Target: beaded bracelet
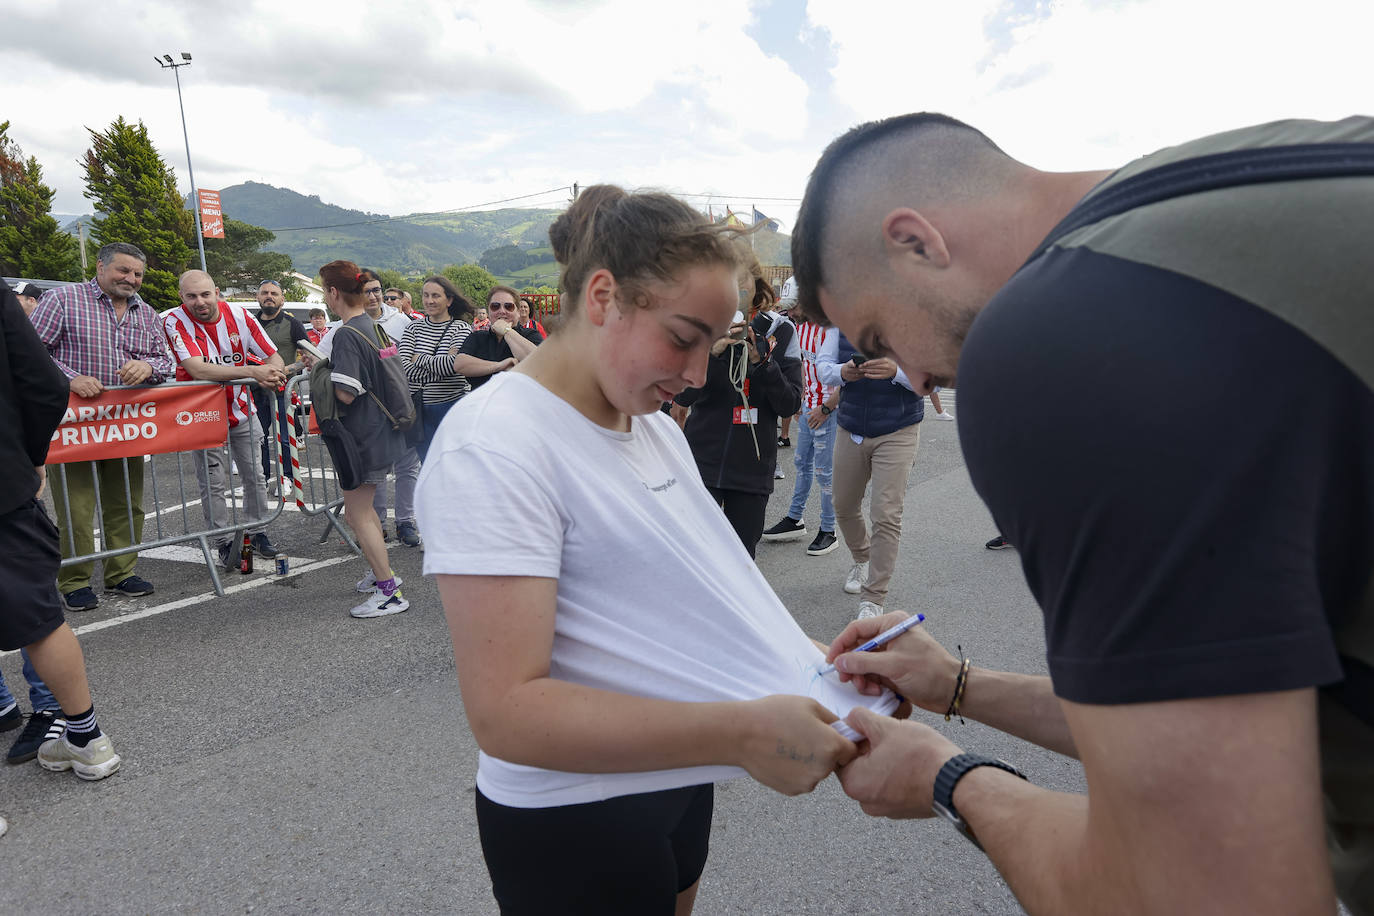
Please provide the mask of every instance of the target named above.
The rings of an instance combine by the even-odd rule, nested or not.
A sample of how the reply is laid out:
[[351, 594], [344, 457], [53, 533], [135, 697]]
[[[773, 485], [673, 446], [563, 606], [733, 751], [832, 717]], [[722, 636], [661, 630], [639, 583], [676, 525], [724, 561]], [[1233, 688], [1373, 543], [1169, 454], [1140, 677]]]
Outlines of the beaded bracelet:
[[[971, 658], [964, 657], [957, 678], [953, 698], [943, 717], [947, 723], [953, 716], [958, 715], [960, 705], [964, 693], [971, 664]], [[958, 651], [962, 656], [962, 646], [957, 646]], [[960, 716], [960, 724], [966, 724], [965, 720]]]

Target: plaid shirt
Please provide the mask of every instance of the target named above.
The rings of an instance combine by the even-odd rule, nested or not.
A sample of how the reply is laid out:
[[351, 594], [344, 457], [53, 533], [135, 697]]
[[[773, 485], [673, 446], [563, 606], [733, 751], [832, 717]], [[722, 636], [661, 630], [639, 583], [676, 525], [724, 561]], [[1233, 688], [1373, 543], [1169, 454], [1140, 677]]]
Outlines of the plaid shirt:
[[88, 282], [52, 289], [43, 294], [30, 318], [34, 327], [58, 366], [68, 378], [85, 375], [94, 377], [107, 386], [120, 385], [119, 370], [128, 360], [143, 360], [153, 368], [147, 383], [157, 384], [166, 380], [173, 374], [174, 363], [162, 332], [162, 324], [155, 309], [135, 295], [130, 298], [122, 319], [117, 319], [111, 299], [93, 278]]

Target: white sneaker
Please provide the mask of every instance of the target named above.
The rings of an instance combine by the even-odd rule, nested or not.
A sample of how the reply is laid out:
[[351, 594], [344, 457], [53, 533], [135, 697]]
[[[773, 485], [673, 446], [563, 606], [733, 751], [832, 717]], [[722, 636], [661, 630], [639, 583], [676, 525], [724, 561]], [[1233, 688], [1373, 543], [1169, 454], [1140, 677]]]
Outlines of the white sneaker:
[[83, 747], [73, 746], [65, 734], [44, 742], [37, 754], [39, 764], [44, 769], [51, 771], [73, 770], [80, 779], [91, 781], [103, 779], [119, 769], [121, 758], [114, 751], [110, 739], [103, 732]]
[[880, 616], [884, 613], [884, 608], [876, 603], [864, 600], [860, 602], [858, 614], [856, 619], [862, 619]]
[[[376, 585], [377, 581], [373, 572], [369, 570], [366, 576], [356, 584], [356, 589], [359, 593], [366, 594], [371, 594], [376, 592]], [[395, 578], [397, 588], [399, 589], [403, 581], [401, 577], [397, 576]]]
[[380, 592], [375, 592], [361, 604], [351, 609], [350, 614], [356, 618], [371, 618], [390, 615], [408, 610], [409, 604], [399, 590], [388, 596]]
[[776, 469], [773, 476], [775, 480], [785, 479], [785, 473], [780, 469]]
[[955, 416], [947, 411], [936, 412], [936, 418], [941, 420], [950, 421], [955, 421]]
[[869, 565], [867, 562], [853, 564], [846, 578], [843, 589], [846, 594], [859, 594], [867, 578]]

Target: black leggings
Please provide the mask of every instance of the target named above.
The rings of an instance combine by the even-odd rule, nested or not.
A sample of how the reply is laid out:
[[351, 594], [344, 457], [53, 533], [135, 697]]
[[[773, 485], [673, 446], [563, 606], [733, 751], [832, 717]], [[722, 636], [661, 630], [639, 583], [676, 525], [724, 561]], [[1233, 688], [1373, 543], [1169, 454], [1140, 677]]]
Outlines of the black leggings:
[[728, 489], [708, 487], [709, 494], [722, 507], [727, 519], [736, 532], [751, 557], [755, 556], [756, 547], [763, 531], [769, 495]]
[[546, 916], [550, 914], [601, 916], [620, 913], [672, 915], [677, 895], [699, 880], [707, 860], [713, 804], [713, 785], [707, 784], [663, 791], [622, 796], [598, 802], [543, 808], [517, 808], [496, 804], [477, 790], [476, 811], [482, 848], [502, 916]]

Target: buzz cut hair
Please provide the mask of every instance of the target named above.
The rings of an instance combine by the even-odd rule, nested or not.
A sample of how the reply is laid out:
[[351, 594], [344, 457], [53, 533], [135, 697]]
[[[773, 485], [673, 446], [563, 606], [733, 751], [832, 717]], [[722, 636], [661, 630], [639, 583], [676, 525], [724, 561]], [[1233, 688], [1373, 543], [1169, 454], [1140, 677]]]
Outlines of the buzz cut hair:
[[[918, 112], [860, 124], [831, 142], [822, 154], [810, 176], [794, 226], [791, 244], [792, 263], [800, 310], [808, 319], [829, 324], [819, 304], [819, 289], [827, 280], [824, 268], [828, 244], [834, 244], [825, 232], [844, 211], [841, 190], [861, 175], [876, 182], [887, 179], [894, 168], [923, 173], [911, 176], [913, 187], [937, 179], [944, 183], [968, 184], [955, 177], [962, 171], [973, 171], [977, 164], [968, 162], [971, 153], [985, 152], [1014, 163], [988, 136], [964, 122], [940, 113]], [[912, 146], [917, 139], [923, 142], [917, 162]]]

